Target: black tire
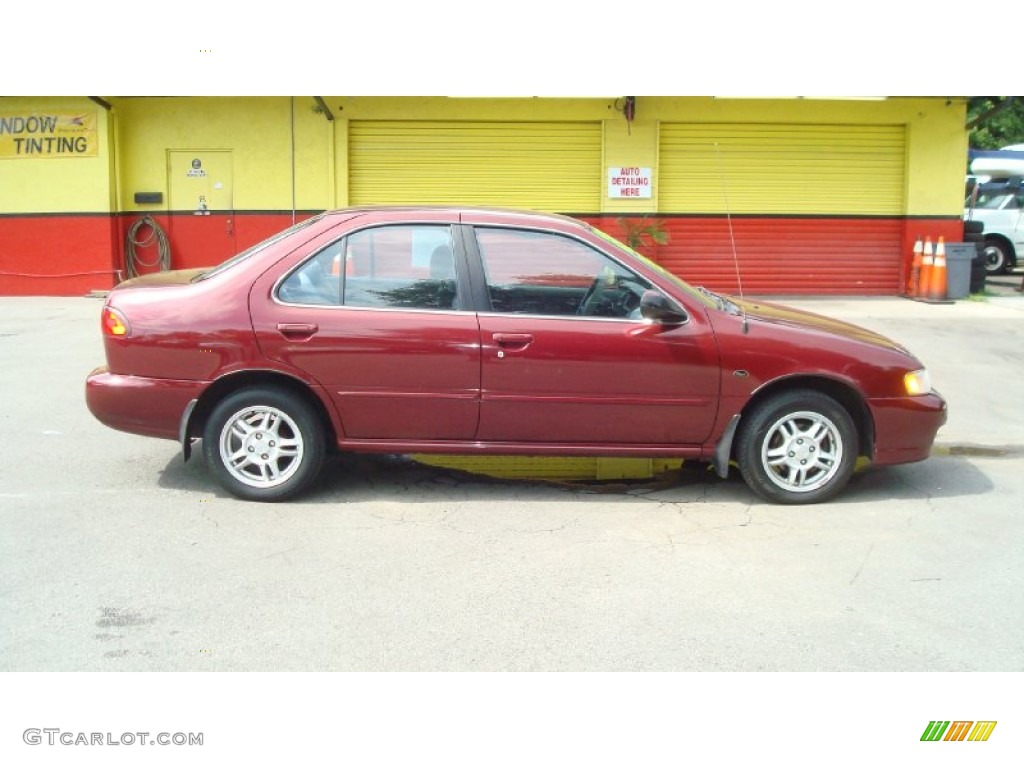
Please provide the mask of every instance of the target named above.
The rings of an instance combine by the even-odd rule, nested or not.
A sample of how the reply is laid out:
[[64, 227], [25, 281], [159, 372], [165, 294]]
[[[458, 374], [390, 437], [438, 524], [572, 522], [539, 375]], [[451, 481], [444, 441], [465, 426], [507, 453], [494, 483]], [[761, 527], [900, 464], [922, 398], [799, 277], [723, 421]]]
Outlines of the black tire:
[[982, 234], [976, 233], [969, 233], [964, 235], [963, 242], [972, 243], [983, 243], [986, 237]]
[[815, 390], [799, 389], [775, 394], [757, 405], [742, 420], [737, 446], [737, 459], [742, 476], [752, 490], [766, 500], [784, 504], [807, 504], [821, 502], [833, 497], [846, 485], [854, 471], [859, 452], [858, 433], [851, 417], [844, 407], [832, 398]]
[[985, 263], [988, 275], [997, 275], [1006, 273], [1010, 268], [1010, 255], [1006, 244], [998, 240], [988, 239], [984, 243]]
[[981, 234], [984, 230], [984, 222], [976, 220], [968, 220], [963, 222], [964, 225], [963, 230], [965, 235], [970, 234]]
[[325, 430], [315, 410], [300, 396], [283, 389], [259, 387], [238, 391], [226, 397], [214, 407], [207, 420], [203, 435], [203, 450], [206, 461], [223, 487], [234, 496], [253, 501], [281, 501], [295, 496], [307, 487], [319, 473], [325, 454]]

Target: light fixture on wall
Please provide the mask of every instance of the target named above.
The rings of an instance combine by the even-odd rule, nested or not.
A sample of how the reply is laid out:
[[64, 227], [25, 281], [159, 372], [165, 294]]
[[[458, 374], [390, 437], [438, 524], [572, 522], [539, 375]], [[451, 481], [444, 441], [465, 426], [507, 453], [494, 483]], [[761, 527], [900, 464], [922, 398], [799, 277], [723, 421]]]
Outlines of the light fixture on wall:
[[636, 100], [636, 96], [624, 96], [614, 102], [614, 108], [618, 111], [622, 112], [627, 122], [627, 132], [631, 135], [631, 124], [635, 118]]

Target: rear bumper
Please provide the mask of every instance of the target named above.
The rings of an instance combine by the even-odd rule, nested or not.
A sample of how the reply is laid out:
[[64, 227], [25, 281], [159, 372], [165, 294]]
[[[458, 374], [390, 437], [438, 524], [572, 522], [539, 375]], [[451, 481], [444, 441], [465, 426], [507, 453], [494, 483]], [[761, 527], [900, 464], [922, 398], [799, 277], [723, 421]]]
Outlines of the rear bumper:
[[909, 397], [872, 399], [868, 401], [875, 427], [875, 441], [873, 463], [877, 465], [888, 465], [920, 461], [926, 459], [930, 454], [937, 431], [947, 420], [947, 403], [940, 395], [934, 392], [928, 395]]
[[177, 440], [182, 415], [191, 400], [198, 398], [209, 382], [199, 381], [146, 378], [113, 374], [104, 366], [94, 370], [86, 379], [85, 394], [87, 406], [92, 414], [103, 424], [117, 430], [148, 436]]

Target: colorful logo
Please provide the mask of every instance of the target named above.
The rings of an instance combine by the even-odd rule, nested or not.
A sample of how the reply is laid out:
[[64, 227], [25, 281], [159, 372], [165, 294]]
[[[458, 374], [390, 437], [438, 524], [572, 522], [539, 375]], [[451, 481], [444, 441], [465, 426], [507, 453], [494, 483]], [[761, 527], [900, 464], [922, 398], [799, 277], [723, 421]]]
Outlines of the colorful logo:
[[931, 721], [921, 737], [920, 741], [987, 741], [998, 721]]

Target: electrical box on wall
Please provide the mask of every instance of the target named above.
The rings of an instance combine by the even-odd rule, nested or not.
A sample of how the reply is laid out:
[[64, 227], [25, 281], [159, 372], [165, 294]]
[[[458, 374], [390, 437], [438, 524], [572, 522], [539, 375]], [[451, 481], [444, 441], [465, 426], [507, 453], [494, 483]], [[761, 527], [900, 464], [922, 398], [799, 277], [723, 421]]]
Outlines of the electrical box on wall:
[[136, 192], [134, 195], [134, 202], [137, 204], [159, 204], [163, 202], [163, 196], [162, 192]]

